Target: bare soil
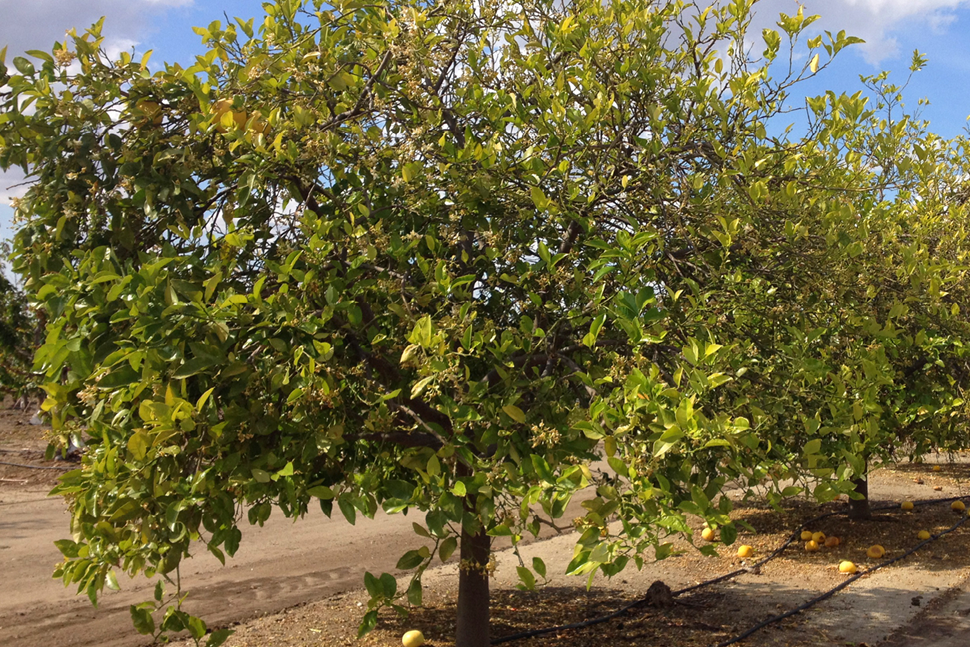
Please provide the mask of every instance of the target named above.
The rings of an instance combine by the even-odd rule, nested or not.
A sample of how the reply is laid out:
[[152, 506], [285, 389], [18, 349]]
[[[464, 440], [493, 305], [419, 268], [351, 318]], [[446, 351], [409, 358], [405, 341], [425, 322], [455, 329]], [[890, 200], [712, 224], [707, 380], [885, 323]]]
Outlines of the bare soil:
[[[398, 554], [420, 544], [402, 515], [361, 522], [356, 528], [318, 514], [295, 524], [273, 517], [264, 529], [246, 529], [240, 554], [225, 567], [203, 554], [183, 574], [183, 585], [190, 593], [185, 609], [209, 620], [212, 627], [231, 626], [236, 632], [228, 646], [401, 645], [400, 637], [407, 629], [421, 629], [433, 647], [453, 646], [457, 566], [451, 562], [426, 573], [424, 605], [403, 619], [390, 612], [383, 614], [376, 630], [357, 642], [356, 629], [368, 601], [361, 582], [364, 570], [393, 572]], [[894, 558], [918, 543], [917, 531], [941, 532], [961, 518], [946, 504], [878, 515], [870, 522], [852, 524], [843, 517], [828, 518], [811, 529], [841, 538], [840, 547], [807, 553], [798, 542], [759, 570], [679, 597], [668, 609], [639, 606], [611, 621], [582, 629], [560, 631], [519, 642], [533, 647], [622, 645], [710, 646], [731, 638], [757, 622], [797, 606], [845, 580], [836, 567], [841, 560], [850, 560], [863, 568]], [[127, 605], [150, 598], [150, 581], [122, 581], [123, 592], [106, 596], [98, 611], [48, 577], [59, 556], [50, 542], [67, 535], [67, 516], [62, 502], [44, 497], [65, 464], [44, 460], [45, 429], [27, 424], [30, 414], [0, 409], [0, 461], [52, 470], [0, 465], [0, 565], [7, 584], [0, 594], [0, 645], [25, 647], [42, 644], [133, 647], [147, 644], [129, 625]], [[752, 636], [742, 644], [767, 646], [826, 645], [970, 645], [970, 591], [970, 527], [968, 523], [906, 559], [864, 577], [830, 599]], [[492, 639], [525, 631], [596, 618], [642, 598], [652, 582], [660, 579], [676, 591], [752, 563], [736, 556], [738, 542], [754, 546], [756, 560], [782, 544], [802, 521], [846, 504], [841, 502], [820, 506], [796, 500], [780, 513], [756, 501], [739, 502], [735, 514], [754, 526], [756, 533], [743, 532], [733, 547], [718, 545], [718, 558], [706, 558], [681, 539], [680, 554], [637, 570], [632, 568], [609, 581], [599, 577], [588, 592], [582, 580], [561, 575], [572, 554], [573, 535], [552, 536], [520, 549], [524, 560], [541, 555], [548, 567], [550, 580], [533, 593], [517, 590], [516, 557], [507, 549], [496, 552], [497, 569], [492, 579]], [[960, 457], [939, 458], [942, 470], [935, 472], [928, 463], [881, 470], [871, 479], [872, 504], [970, 495], [970, 466]], [[878, 542], [888, 550], [882, 561], [866, 558], [866, 548]]]

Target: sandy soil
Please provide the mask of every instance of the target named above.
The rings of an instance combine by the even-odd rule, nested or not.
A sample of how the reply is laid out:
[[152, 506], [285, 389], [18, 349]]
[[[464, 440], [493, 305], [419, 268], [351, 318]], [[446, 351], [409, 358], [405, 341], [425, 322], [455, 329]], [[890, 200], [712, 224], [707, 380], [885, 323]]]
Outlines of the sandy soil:
[[[265, 528], [246, 529], [239, 555], [224, 567], [204, 552], [187, 564], [182, 583], [190, 593], [186, 609], [209, 620], [211, 626], [232, 626], [236, 631], [228, 645], [351, 645], [367, 599], [361, 583], [364, 571], [391, 572], [401, 551], [419, 546], [408, 517], [397, 515], [351, 526], [318, 514], [296, 523], [274, 516]], [[927, 506], [910, 513], [893, 513], [864, 524], [850, 524], [842, 518], [829, 518], [812, 529], [843, 538], [840, 547], [807, 554], [798, 543], [759, 570], [685, 596], [669, 609], [638, 607], [613, 621], [585, 629], [543, 636], [524, 643], [536, 647], [551, 645], [713, 645], [770, 616], [793, 607], [842, 581], [836, 565], [848, 558], [863, 567], [878, 562], [865, 557], [865, 548], [876, 542], [886, 547], [888, 560], [916, 544], [917, 530], [941, 531], [960, 518], [946, 506]], [[0, 595], [0, 646], [25, 647], [42, 644], [135, 647], [147, 642], [130, 627], [127, 606], [150, 597], [150, 581], [122, 581], [122, 592], [106, 595], [97, 611], [49, 576], [59, 556], [51, 543], [67, 534], [67, 516], [62, 501], [44, 497], [59, 472], [0, 465], [0, 566], [8, 584]], [[970, 644], [970, 556], [970, 522], [909, 558], [862, 578], [831, 599], [751, 637], [745, 645], [791, 645], [960, 645]], [[567, 535], [534, 543], [520, 551], [527, 561], [537, 554], [546, 561], [551, 579], [535, 593], [515, 590], [517, 560], [508, 550], [496, 553], [498, 567], [493, 578], [493, 637], [600, 616], [641, 597], [652, 582], [662, 580], [675, 590], [744, 566], [732, 547], [719, 546], [719, 558], [705, 558], [685, 544], [683, 554], [636, 571], [632, 568], [608, 582], [600, 577], [589, 592], [580, 580], [559, 575], [571, 556], [574, 538]], [[425, 574], [425, 606], [403, 621], [391, 613], [383, 615], [377, 629], [357, 644], [397, 646], [405, 629], [420, 628], [435, 647], [451, 645], [458, 567], [448, 563]], [[870, 483], [874, 502], [970, 495], [970, 465], [941, 459], [942, 471], [915, 464], [878, 472]], [[753, 525], [757, 533], [743, 533], [740, 540], [755, 547], [757, 557], [782, 544], [795, 526], [822, 511], [818, 506], [795, 502], [783, 515], [754, 503], [739, 506], [737, 514]], [[0, 409], [0, 461], [44, 467], [64, 467], [43, 459], [43, 429], [25, 424], [29, 415]]]

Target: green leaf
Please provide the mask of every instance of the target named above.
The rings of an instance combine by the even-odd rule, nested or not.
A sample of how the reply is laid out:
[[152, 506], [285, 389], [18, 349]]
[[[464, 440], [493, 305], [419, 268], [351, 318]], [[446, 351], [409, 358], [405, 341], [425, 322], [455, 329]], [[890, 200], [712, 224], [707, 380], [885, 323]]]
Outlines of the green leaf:
[[151, 440], [147, 433], [143, 430], [139, 430], [130, 437], [127, 444], [127, 448], [139, 462], [144, 460], [151, 445]]
[[397, 563], [396, 568], [400, 570], [410, 570], [417, 567], [424, 561], [424, 557], [420, 554], [418, 550], [409, 550], [401, 557]]
[[438, 476], [441, 472], [440, 463], [436, 455], [432, 454], [429, 458], [426, 469], [427, 473], [431, 476]]
[[193, 616], [189, 616], [187, 624], [187, 627], [192, 637], [198, 640], [205, 636], [207, 629], [206, 623], [200, 618]]
[[356, 517], [356, 510], [352, 502], [349, 494], [345, 493], [339, 496], [337, 500], [339, 508], [346, 519], [351, 525], [355, 525]]
[[129, 605], [130, 613], [133, 624], [135, 628], [140, 634], [147, 635], [153, 634], [155, 630], [155, 623], [149, 610], [135, 605]]
[[405, 182], [410, 182], [421, 172], [423, 165], [419, 162], [412, 162], [402, 166], [402, 176]]
[[205, 642], [206, 647], [221, 647], [229, 637], [235, 633], [234, 630], [224, 628], [213, 631], [210, 635], [206, 643]]
[[324, 500], [329, 500], [335, 497], [334, 491], [329, 487], [320, 485], [308, 489], [307, 493], [311, 496]]
[[541, 456], [537, 454], [531, 455], [531, 460], [534, 468], [539, 477], [544, 481], [548, 483], [555, 483], [555, 476], [547, 461]]
[[395, 577], [387, 573], [383, 573], [380, 577], [380, 581], [386, 598], [390, 599], [394, 597], [397, 591], [397, 582]]
[[531, 194], [531, 198], [537, 209], [544, 210], [549, 204], [549, 200], [541, 189], [537, 185], [530, 188]]
[[22, 74], [26, 76], [35, 75], [35, 70], [34, 65], [27, 59], [19, 56], [13, 58], [14, 67]]
[[522, 566], [517, 566], [516, 569], [525, 590], [535, 590], [535, 585], [536, 583], [535, 578], [531, 571], [527, 568]]
[[458, 546], [457, 538], [453, 536], [450, 536], [443, 540], [439, 548], [439, 557], [442, 562], [446, 562], [454, 552]]
[[365, 572], [364, 581], [366, 590], [372, 599], [380, 599], [383, 595], [383, 587], [379, 579], [369, 572]]
[[411, 399], [416, 399], [422, 395], [429, 384], [435, 379], [435, 375], [431, 375], [423, 378], [413, 385], [410, 396]]
[[518, 407], [514, 405], [507, 405], [502, 407], [502, 410], [511, 418], [515, 421], [519, 423], [526, 423], [526, 416], [524, 412]]
[[811, 440], [804, 445], [803, 451], [805, 455], [813, 455], [818, 454], [821, 448], [822, 440], [817, 438]]
[[356, 81], [357, 77], [344, 71], [341, 71], [331, 77], [328, 82], [331, 87], [338, 91], [343, 91]]
[[417, 606], [422, 606], [423, 597], [422, 584], [420, 578], [415, 578], [410, 584], [407, 591], [407, 598], [410, 605]]
[[372, 609], [365, 614], [358, 629], [358, 640], [371, 631], [376, 627], [377, 619], [377, 609]]
[[181, 379], [195, 375], [220, 363], [220, 359], [213, 357], [198, 357], [187, 361], [174, 372], [173, 377], [177, 379]]
[[533, 570], [537, 573], [543, 578], [546, 578], [546, 572], [547, 574], [546, 566], [543, 560], [539, 557], [534, 557], [532, 561], [533, 565]]
[[409, 341], [424, 348], [429, 348], [432, 342], [434, 331], [434, 325], [430, 317], [426, 315], [417, 321], [409, 337]]

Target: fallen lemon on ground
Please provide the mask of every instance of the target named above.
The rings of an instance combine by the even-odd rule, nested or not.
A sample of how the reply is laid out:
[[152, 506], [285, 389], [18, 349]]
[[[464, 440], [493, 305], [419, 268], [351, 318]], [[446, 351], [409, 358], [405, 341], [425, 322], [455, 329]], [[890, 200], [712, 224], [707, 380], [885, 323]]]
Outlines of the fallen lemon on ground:
[[419, 647], [425, 644], [425, 639], [421, 631], [417, 630], [412, 630], [405, 633], [402, 638], [403, 647]]
[[824, 546], [830, 548], [839, 546], [841, 542], [839, 538], [834, 536], [831, 536], [825, 539]]
[[852, 574], [857, 572], [858, 569], [854, 563], [850, 561], [842, 561], [839, 565], [839, 572], [842, 573]]
[[812, 535], [812, 540], [820, 544], [825, 542], [826, 536], [823, 532], [817, 532]]
[[754, 548], [748, 545], [741, 545], [738, 549], [737, 555], [742, 558], [746, 558], [751, 557], [754, 553]]
[[951, 503], [951, 509], [955, 511], [964, 511], [966, 508], [965, 504], [961, 501], [955, 501]]
[[934, 465], [931, 471], [938, 472], [942, 471], [942, 469], [940, 465]]
[[870, 558], [877, 559], [882, 558], [885, 554], [885, 549], [880, 545], [872, 545], [867, 551], [867, 556]]
[[801, 533], [800, 537], [802, 541], [807, 541], [812, 540], [813, 535], [812, 531], [806, 530]]
[[918, 539], [922, 540], [926, 540], [930, 538], [930, 536], [931, 536], [929, 532], [925, 530], [921, 530], [918, 534]]
[[713, 541], [715, 537], [714, 531], [710, 528], [704, 528], [701, 533], [702, 538], [707, 541]]
[[809, 540], [805, 545], [805, 550], [809, 552], [814, 552], [819, 550], [819, 544], [813, 540]]
[[902, 510], [913, 510], [914, 506], [913, 502], [909, 501], [903, 501], [900, 506]]

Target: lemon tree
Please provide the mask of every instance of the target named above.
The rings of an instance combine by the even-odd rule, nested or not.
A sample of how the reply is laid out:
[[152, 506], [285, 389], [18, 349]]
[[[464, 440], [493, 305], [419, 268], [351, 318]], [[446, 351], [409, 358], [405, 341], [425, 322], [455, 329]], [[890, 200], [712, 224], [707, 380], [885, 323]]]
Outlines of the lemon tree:
[[24, 293], [16, 288], [0, 267], [0, 396], [10, 394], [18, 404], [26, 404], [26, 400], [36, 386], [31, 372], [36, 324], [30, 310], [30, 306]]
[[[820, 500], [853, 490], [869, 459], [902, 430], [915, 448], [934, 446], [957, 425], [964, 319], [951, 302], [962, 294], [962, 233], [949, 227], [963, 209], [952, 197], [962, 172], [955, 144], [933, 139], [917, 125], [880, 124], [861, 97], [830, 93], [810, 100], [807, 135], [770, 135], [794, 83], [821, 72], [853, 39], [842, 34], [802, 38], [813, 18], [783, 15], [751, 51], [750, 1], [737, 0], [710, 7], [680, 2], [306, 2], [278, 0], [259, 18], [196, 29], [208, 50], [187, 67], [103, 53], [99, 26], [3, 65], [0, 165], [21, 167], [33, 182], [20, 204], [13, 263], [48, 323], [37, 358], [55, 431], [88, 440], [82, 467], [65, 475], [56, 491], [70, 500], [72, 539], [57, 544], [66, 557], [56, 574], [94, 599], [123, 572], [171, 578], [191, 550], [207, 550], [221, 560], [239, 549], [241, 523], [262, 524], [272, 514], [339, 513], [353, 524], [378, 512], [415, 512], [415, 545], [397, 564], [414, 575], [401, 591], [391, 574], [366, 575], [371, 600], [360, 631], [373, 628], [381, 608], [421, 603], [421, 573], [435, 561], [460, 556], [457, 646], [487, 646], [491, 538], [537, 534], [542, 520], [562, 517], [573, 494], [592, 484], [568, 572], [592, 579], [671, 554], [670, 536], [690, 532], [689, 515], [703, 516], [722, 543], [735, 542], [726, 483], [753, 488], [768, 479], [780, 497], [799, 491], [781, 484], [786, 476], [815, 479]], [[158, 584], [155, 599], [130, 609], [137, 630], [159, 637], [183, 629], [203, 641], [207, 625], [182, 608], [179, 592]], [[538, 558], [517, 568], [524, 587], [532, 589], [547, 570]], [[589, 467], [604, 456], [606, 473]]]

